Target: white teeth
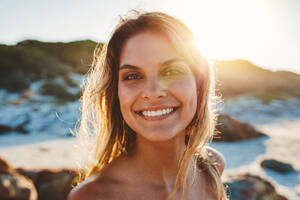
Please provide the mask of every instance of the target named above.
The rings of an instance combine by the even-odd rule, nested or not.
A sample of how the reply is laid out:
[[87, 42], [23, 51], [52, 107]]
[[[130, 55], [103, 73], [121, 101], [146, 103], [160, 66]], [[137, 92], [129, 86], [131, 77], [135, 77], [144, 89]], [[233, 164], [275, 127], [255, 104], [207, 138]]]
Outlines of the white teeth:
[[162, 112], [164, 111], [160, 110], [156, 112], [159, 114], [157, 115], [162, 115], [164, 113]]
[[141, 113], [145, 116], [150, 117], [159, 116], [163, 115], [168, 114], [174, 110], [173, 108], [167, 108], [169, 109], [165, 109], [154, 111], [144, 111]]

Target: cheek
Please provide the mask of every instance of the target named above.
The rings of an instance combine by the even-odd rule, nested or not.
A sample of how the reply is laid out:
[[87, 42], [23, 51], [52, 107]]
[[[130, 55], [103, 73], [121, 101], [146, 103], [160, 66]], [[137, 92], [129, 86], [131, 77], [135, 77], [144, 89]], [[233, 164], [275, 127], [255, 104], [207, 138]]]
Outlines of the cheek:
[[197, 106], [197, 88], [195, 83], [194, 86], [190, 88], [189, 102], [189, 106], [191, 110], [192, 113], [194, 114], [196, 112]]
[[188, 80], [187, 80], [185, 84], [181, 84], [180, 94], [179, 94], [186, 109], [185, 111], [188, 112], [185, 114], [188, 114], [192, 116], [193, 117], [196, 112], [197, 106], [197, 92], [196, 81], [192, 78]]
[[118, 96], [120, 104], [121, 111], [125, 109], [126, 109], [126, 105], [128, 105], [130, 101], [130, 95], [128, 95], [128, 91], [126, 90], [127, 89], [119, 85], [118, 92]]
[[118, 96], [120, 104], [121, 110], [123, 112], [122, 110], [127, 111], [132, 108], [133, 104], [134, 104], [136, 97], [138, 93], [138, 88], [132, 88], [132, 86], [127, 86], [123, 84], [119, 84], [118, 91]]
[[121, 114], [122, 114], [123, 118], [128, 125], [132, 128], [135, 127], [133, 109], [134, 111], [134, 105], [136, 101], [138, 94], [138, 90], [132, 88], [125, 85], [119, 85], [118, 94], [118, 98], [119, 98]]
[[184, 100], [188, 100], [183, 102], [185, 102], [192, 105], [197, 104], [197, 92], [196, 81], [194, 81], [194, 78], [189, 78], [191, 79], [185, 79], [184, 81], [176, 83], [172, 88], [176, 92], [180, 99]]

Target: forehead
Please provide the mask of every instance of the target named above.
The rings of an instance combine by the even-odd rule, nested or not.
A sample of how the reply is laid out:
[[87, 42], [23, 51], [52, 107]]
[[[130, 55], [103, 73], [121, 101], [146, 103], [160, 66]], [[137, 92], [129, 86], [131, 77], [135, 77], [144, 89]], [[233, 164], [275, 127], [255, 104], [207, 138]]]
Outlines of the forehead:
[[129, 64], [141, 66], [149, 65], [154, 64], [158, 64], [165, 61], [179, 56], [178, 52], [175, 49], [170, 37], [165, 34], [157, 32], [151, 31], [143, 31], [145, 32], [138, 33], [130, 37], [125, 43], [122, 49], [120, 57], [120, 66], [124, 64]]

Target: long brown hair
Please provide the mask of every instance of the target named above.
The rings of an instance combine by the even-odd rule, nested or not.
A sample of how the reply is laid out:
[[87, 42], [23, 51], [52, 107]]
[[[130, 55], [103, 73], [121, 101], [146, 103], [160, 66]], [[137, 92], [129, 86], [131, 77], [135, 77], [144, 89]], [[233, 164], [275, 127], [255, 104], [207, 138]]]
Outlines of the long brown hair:
[[[135, 144], [136, 137], [135, 133], [126, 123], [123, 118], [120, 110], [120, 106], [117, 94], [118, 86], [118, 75], [120, 56], [122, 48], [127, 40], [135, 34], [147, 30], [151, 30], [158, 31], [169, 36], [174, 47], [186, 60], [189, 64], [197, 80], [197, 90], [198, 97], [196, 114], [186, 130], [186, 149], [181, 161], [174, 188], [167, 199], [171, 199], [179, 188], [183, 188], [182, 198], [184, 198], [187, 185], [187, 173], [190, 162], [196, 155], [204, 161], [205, 155], [202, 150], [206, 143], [210, 141], [214, 133], [216, 116], [215, 110], [213, 109], [215, 100], [214, 87], [214, 75], [208, 62], [198, 51], [195, 45], [192, 32], [179, 20], [164, 13], [156, 12], [141, 13], [134, 11], [129, 16], [122, 18], [112, 35], [108, 43], [104, 46], [98, 45], [94, 53], [94, 59], [83, 86], [83, 94], [81, 98], [82, 106], [81, 108], [82, 114], [79, 131], [78, 130], [79, 145], [84, 145], [84, 147], [80, 146], [80, 150], [86, 149], [86, 154], [91, 156], [85, 162], [81, 169], [81, 176], [82, 180], [101, 170], [116, 158], [123, 154], [129, 153]], [[218, 199], [226, 199], [225, 191], [221, 181], [220, 175], [215, 165], [209, 162], [203, 162], [202, 167], [206, 171], [217, 194]]]

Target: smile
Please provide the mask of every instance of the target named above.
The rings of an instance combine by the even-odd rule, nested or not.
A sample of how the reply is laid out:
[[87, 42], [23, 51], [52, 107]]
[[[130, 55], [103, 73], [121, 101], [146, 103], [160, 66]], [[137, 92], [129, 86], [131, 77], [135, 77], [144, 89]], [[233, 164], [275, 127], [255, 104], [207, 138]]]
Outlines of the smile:
[[158, 110], [146, 110], [137, 112], [141, 117], [147, 120], [160, 120], [166, 118], [177, 110], [178, 107], [169, 107], [171, 108], [166, 108]]

